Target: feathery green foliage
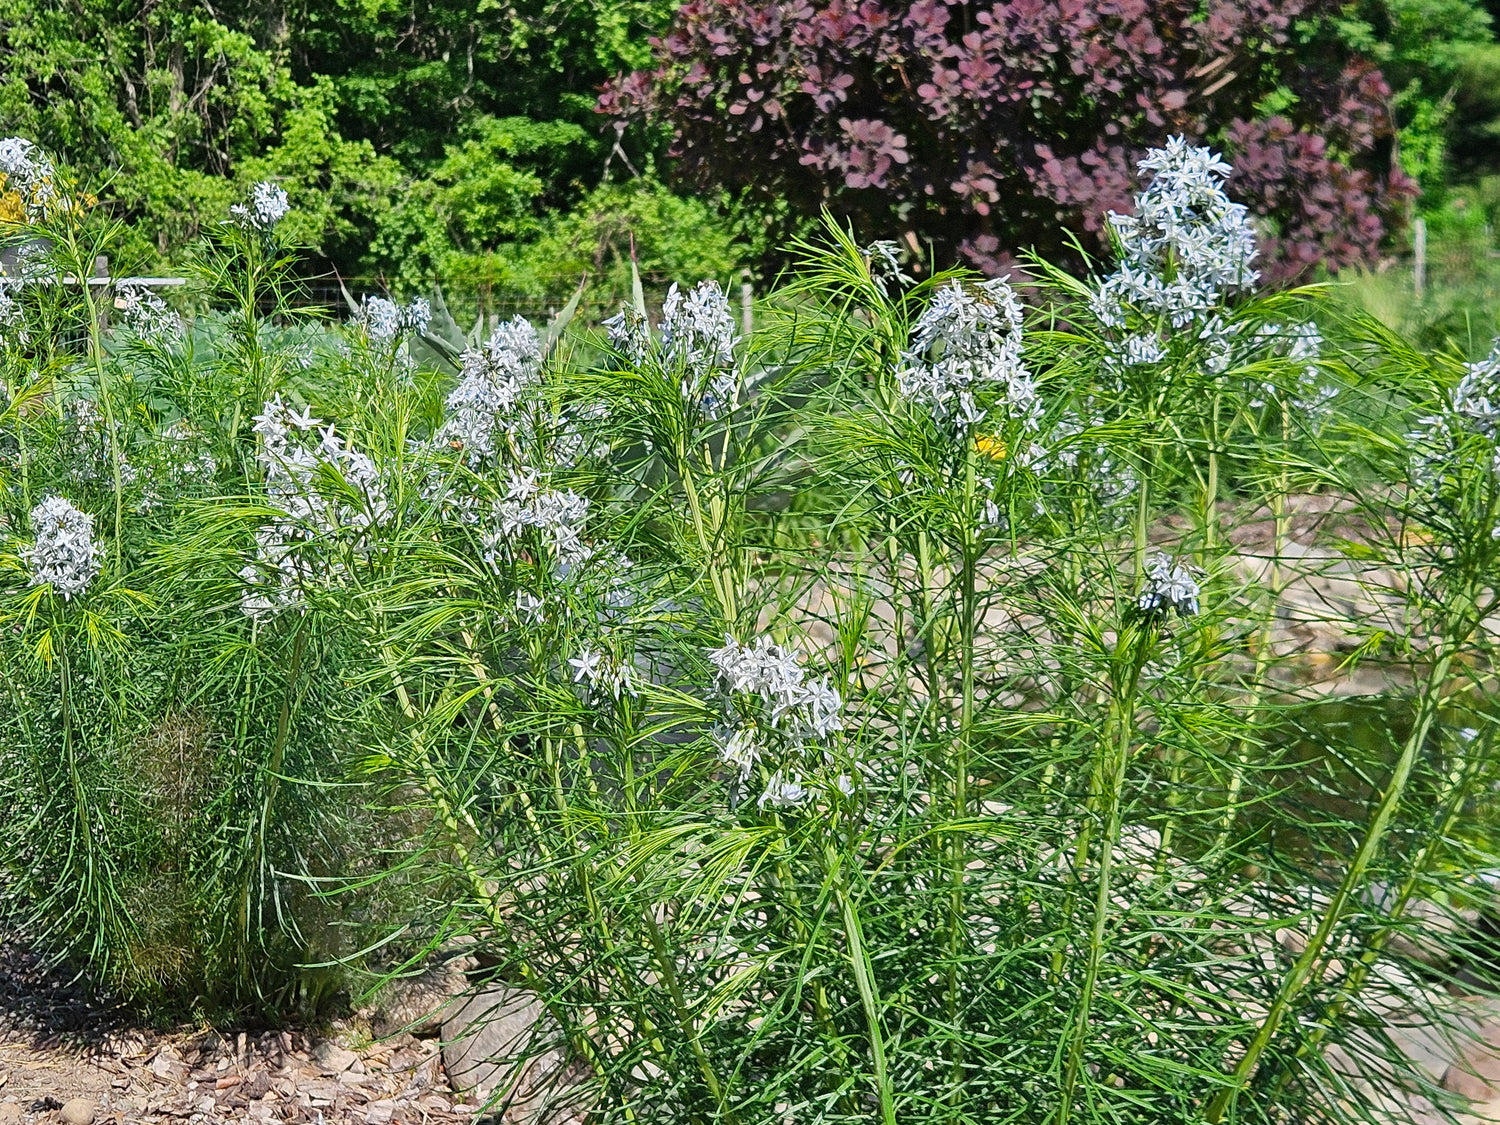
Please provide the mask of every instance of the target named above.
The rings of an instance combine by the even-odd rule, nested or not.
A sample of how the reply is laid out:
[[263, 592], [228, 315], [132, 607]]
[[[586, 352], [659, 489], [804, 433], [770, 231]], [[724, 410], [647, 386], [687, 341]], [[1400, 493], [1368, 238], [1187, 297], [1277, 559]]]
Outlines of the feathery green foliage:
[[[1036, 261], [1025, 306], [1005, 284], [947, 271], [912, 281], [895, 250], [828, 223], [757, 333], [744, 340], [714, 285], [673, 292], [653, 332], [639, 293], [603, 331], [511, 322], [467, 346], [421, 308], [367, 305], [342, 331], [299, 323], [284, 308], [288, 254], [252, 204], [201, 248], [206, 314], [183, 336], [100, 325], [100, 294], [67, 283], [22, 285], [5, 331], [3, 675], [6, 684], [0, 849], [17, 921], [138, 1000], [279, 1013], [314, 1010], [346, 970], [414, 960], [460, 931], [473, 935], [496, 977], [536, 994], [548, 1014], [522, 1052], [563, 1051], [580, 1086], [551, 1090], [603, 1121], [1271, 1122], [1361, 1109], [1349, 1060], [1382, 1055], [1381, 1013], [1441, 1005], [1440, 979], [1401, 954], [1413, 902], [1454, 894], [1487, 857], [1473, 801], [1496, 781], [1487, 684], [1500, 514], [1488, 366], [1428, 355], [1368, 318], [1334, 323], [1315, 289], [1214, 302], [1182, 316], [1111, 309], [1104, 284]], [[1391, 745], [1372, 750], [1332, 722], [1285, 608], [1313, 638], [1342, 630], [1345, 665], [1385, 674], [1370, 700], [1393, 716]], [[44, 535], [27, 516], [48, 495], [91, 514], [102, 566], [77, 592], [39, 570]], [[81, 207], [37, 216], [53, 276], [78, 275], [100, 236]], [[1294, 599], [1320, 564], [1324, 591], [1374, 609], [1345, 622]], [[1319, 505], [1337, 524], [1314, 541], [1305, 514]], [[1199, 268], [1174, 251], [1168, 282]], [[456, 357], [440, 376], [412, 357]]]

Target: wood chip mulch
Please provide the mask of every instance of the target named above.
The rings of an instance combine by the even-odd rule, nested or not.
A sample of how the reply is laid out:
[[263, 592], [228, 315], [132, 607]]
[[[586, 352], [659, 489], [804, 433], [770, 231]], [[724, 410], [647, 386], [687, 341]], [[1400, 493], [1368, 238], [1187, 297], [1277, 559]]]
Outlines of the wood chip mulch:
[[303, 1031], [240, 1032], [182, 1028], [163, 1032], [143, 1028], [121, 1010], [90, 997], [80, 985], [50, 970], [20, 944], [0, 941], [0, 1125], [84, 1120], [92, 1109], [94, 1123], [320, 1122], [329, 1125], [437, 1125], [473, 1121], [479, 1110], [449, 1088], [442, 1069], [438, 1040], [401, 1033], [375, 1042], [353, 1021], [335, 1021], [324, 1035]]

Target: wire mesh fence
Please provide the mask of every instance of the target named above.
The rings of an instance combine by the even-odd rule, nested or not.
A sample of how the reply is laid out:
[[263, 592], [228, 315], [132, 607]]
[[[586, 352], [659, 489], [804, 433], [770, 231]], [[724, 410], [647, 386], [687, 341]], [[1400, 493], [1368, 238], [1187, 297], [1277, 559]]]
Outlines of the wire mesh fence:
[[[546, 294], [508, 292], [475, 285], [469, 279], [425, 278], [405, 295], [440, 299], [461, 331], [488, 334], [498, 324], [519, 315], [538, 325], [548, 323], [572, 302], [578, 290], [569, 288]], [[304, 280], [294, 303], [303, 308], [322, 310], [329, 318], [343, 322], [355, 315], [360, 304], [370, 296], [393, 297], [383, 279], [371, 277], [332, 278], [321, 277]], [[595, 324], [616, 313], [624, 296], [605, 287], [586, 287], [575, 313], [577, 323]], [[754, 311], [757, 295], [747, 279], [729, 287], [728, 297], [736, 304], [742, 332], [749, 334], [754, 321]], [[651, 319], [657, 319], [670, 287], [649, 285], [642, 294]]]
[[[481, 320], [490, 323], [520, 315], [534, 321], [549, 319], [565, 306], [573, 295], [568, 292], [544, 296], [479, 289], [465, 282], [452, 279], [432, 278], [413, 291], [415, 295], [431, 296], [438, 292], [456, 322], [465, 328]], [[323, 310], [332, 319], [344, 320], [354, 315], [355, 308], [370, 296], [391, 297], [391, 291], [377, 278], [358, 278], [340, 279], [316, 278], [304, 282], [295, 300], [298, 306]]]

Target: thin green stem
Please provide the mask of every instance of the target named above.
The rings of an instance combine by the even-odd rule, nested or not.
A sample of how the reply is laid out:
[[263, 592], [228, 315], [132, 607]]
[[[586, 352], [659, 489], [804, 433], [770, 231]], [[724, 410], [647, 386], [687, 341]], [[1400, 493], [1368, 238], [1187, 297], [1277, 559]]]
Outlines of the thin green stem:
[[1138, 588], [1143, 581], [1146, 571], [1146, 556], [1149, 548], [1150, 514], [1156, 462], [1156, 450], [1149, 431], [1154, 420], [1148, 420], [1148, 436], [1146, 447], [1141, 450], [1142, 471], [1138, 489], [1137, 505], [1134, 523], [1134, 557], [1135, 583]]
[[[299, 619], [293, 642], [293, 650], [278, 714], [276, 733], [270, 757], [261, 779], [265, 787], [259, 809], [246, 847], [244, 876], [239, 898], [239, 937], [248, 950], [251, 934], [260, 930], [258, 925], [253, 926], [250, 909], [256, 877], [264, 872], [264, 853], [271, 817], [281, 778], [293, 711], [301, 679], [301, 669], [306, 647], [307, 617]], [[246, 956], [241, 968], [246, 984], [250, 983], [253, 958]]]
[[713, 529], [708, 526], [695, 476], [681, 438], [676, 453], [678, 475], [683, 485], [698, 545], [713, 588], [726, 623], [732, 629], [738, 621], [738, 610], [735, 586], [721, 565], [721, 555], [716, 538], [724, 531], [722, 518]]
[[643, 914], [657, 965], [666, 984], [680, 1030], [688, 1040], [696, 1064], [721, 1117], [732, 1122], [735, 1116], [727, 1108], [723, 1090], [703, 1047], [699, 1033], [682, 989], [663, 934], [649, 907]]
[[[930, 735], [936, 745], [941, 736], [941, 711], [940, 704], [942, 697], [938, 642], [936, 600], [933, 593], [935, 570], [931, 540], [923, 530], [917, 538], [918, 592], [925, 677], [928, 694], [927, 710]], [[904, 636], [899, 643], [904, 644]]]
[[[1350, 971], [1298, 1053], [1299, 1058], [1309, 1057], [1315, 1053], [1359, 991], [1400, 922], [1419, 884], [1429, 869], [1436, 849], [1448, 836], [1461, 816], [1469, 794], [1468, 783], [1480, 765], [1482, 756], [1474, 755], [1461, 761], [1451, 771], [1435, 802], [1442, 812], [1435, 826], [1409, 864], [1407, 872], [1387, 908], [1386, 918], [1370, 938], [1365, 949]], [[1284, 1084], [1291, 1076], [1287, 1074], [1280, 1079]]]
[[826, 847], [823, 860], [833, 882], [834, 893], [838, 901], [848, 947], [848, 956], [853, 971], [870, 1042], [875, 1081], [883, 1125], [896, 1125], [893, 1089], [887, 1069], [885, 1042], [880, 1014], [880, 1002], [872, 965], [865, 945], [862, 924], [843, 877], [843, 860]]
[[64, 238], [68, 260], [67, 267], [74, 274], [81, 290], [87, 325], [87, 343], [88, 361], [94, 371], [99, 405], [102, 411], [109, 452], [114, 499], [113, 548], [110, 564], [119, 572], [124, 564], [122, 550], [124, 515], [124, 490], [122, 457], [116, 423], [114, 393], [109, 377], [102, 339], [101, 307], [94, 293], [91, 278], [93, 268], [92, 253], [78, 241], [78, 232], [70, 226]]
[[[971, 762], [975, 705], [975, 641], [978, 622], [977, 568], [978, 534], [975, 506], [976, 488], [976, 450], [970, 441], [965, 452], [963, 503], [962, 508], [960, 598], [961, 698], [958, 736], [953, 764], [951, 816], [956, 823], [966, 819], [968, 807], [968, 776]], [[948, 832], [949, 866], [947, 1005], [951, 1038], [952, 1094], [956, 1102], [962, 1099], [963, 1038], [957, 1033], [960, 1020], [960, 966], [965, 929], [965, 883], [968, 859], [967, 839], [961, 831]]]
[[1113, 738], [1106, 741], [1107, 759], [1099, 773], [1104, 785], [1105, 826], [1100, 845], [1099, 873], [1080, 999], [1069, 1032], [1070, 1040], [1055, 1125], [1068, 1125], [1090, 1032], [1092, 1008], [1105, 951], [1105, 937], [1111, 912], [1111, 881], [1115, 854], [1119, 845], [1123, 819], [1123, 800], [1126, 772], [1135, 734], [1136, 688], [1151, 638], [1149, 633], [1139, 632], [1122, 636], [1120, 654], [1127, 662], [1112, 711]]
[[1281, 1023], [1312, 976], [1350, 901], [1354, 898], [1398, 808], [1417, 757], [1436, 718], [1441, 690], [1458, 644], [1468, 631], [1444, 631], [1421, 696], [1418, 714], [1368, 828], [1318, 926], [1301, 955], [1283, 979], [1270, 1006], [1237, 1066], [1208, 1106], [1203, 1119], [1210, 1125], [1216, 1125], [1249, 1081]]
[[[1286, 475], [1284, 468], [1280, 485], [1269, 499], [1273, 515], [1273, 536], [1268, 585], [1268, 604], [1255, 643], [1255, 661], [1249, 705], [1250, 730], [1261, 730], [1265, 720], [1262, 705], [1269, 686], [1267, 675], [1273, 654], [1271, 636], [1284, 586], [1282, 564], [1289, 524], [1285, 511]], [[1207, 855], [1216, 857], [1227, 845], [1235, 821], [1248, 763], [1249, 741], [1247, 735], [1239, 739], [1231, 761], [1231, 772], [1217, 839]]]
[[1210, 419], [1210, 441], [1207, 458], [1207, 469], [1202, 498], [1203, 546], [1202, 562], [1205, 566], [1210, 563], [1218, 544], [1219, 521], [1218, 516], [1220, 426], [1223, 389], [1215, 388]]

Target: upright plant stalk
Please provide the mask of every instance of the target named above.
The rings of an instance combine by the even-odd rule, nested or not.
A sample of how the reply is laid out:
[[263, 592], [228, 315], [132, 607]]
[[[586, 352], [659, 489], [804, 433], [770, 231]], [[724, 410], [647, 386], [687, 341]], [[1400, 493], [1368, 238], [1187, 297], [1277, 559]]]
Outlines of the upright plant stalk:
[[[1298, 1053], [1299, 1058], [1307, 1057], [1317, 1050], [1359, 991], [1403, 916], [1422, 878], [1428, 870], [1435, 849], [1454, 827], [1462, 812], [1470, 781], [1479, 761], [1478, 757], [1469, 759], [1451, 771], [1436, 802], [1442, 813], [1435, 827], [1414, 856], [1387, 912], [1387, 918], [1371, 937], [1365, 949], [1353, 966], [1319, 1021]], [[1282, 1075], [1280, 1084], [1284, 1085], [1291, 1075]]]
[[60, 701], [64, 757], [67, 767], [79, 837], [83, 843], [85, 867], [90, 881], [95, 867], [93, 852], [93, 831], [88, 810], [88, 802], [79, 766], [73, 717], [72, 676], [67, 629], [63, 627], [57, 631], [61, 634], [61, 643], [57, 645]]
[[1308, 981], [1382, 842], [1399, 805], [1417, 757], [1437, 714], [1441, 691], [1456, 650], [1473, 626], [1466, 625], [1466, 598], [1464, 607], [1456, 607], [1445, 623], [1433, 664], [1424, 685], [1417, 717], [1370, 824], [1318, 926], [1301, 955], [1283, 979], [1269, 1009], [1237, 1066], [1207, 1108], [1204, 1119], [1210, 1125], [1215, 1125], [1248, 1082], [1284, 1018]]
[[1134, 580], [1137, 587], [1144, 581], [1146, 570], [1146, 556], [1149, 548], [1150, 518], [1153, 487], [1157, 458], [1157, 453], [1152, 433], [1156, 418], [1152, 415], [1147, 420], [1147, 447], [1141, 451], [1142, 470], [1138, 490], [1137, 506], [1134, 524]]
[[18, 445], [18, 466], [20, 474], [23, 507], [29, 510], [32, 506], [30, 480], [30, 455], [29, 448], [26, 438], [26, 427], [21, 421], [18, 414], [15, 431]]
[[[978, 610], [977, 585], [977, 555], [979, 547], [975, 508], [977, 448], [972, 440], [964, 440], [963, 499], [961, 510], [960, 639], [961, 704], [953, 768], [951, 817], [961, 823], [968, 816], [968, 775], [971, 761], [975, 705], [974, 663]], [[951, 1040], [952, 1092], [955, 1103], [962, 1100], [963, 1043], [959, 1031], [960, 965], [965, 927], [965, 884], [968, 856], [965, 834], [957, 830], [948, 833], [950, 870], [947, 993], [948, 1020], [955, 1037]]]
[[[1273, 654], [1271, 635], [1281, 597], [1285, 589], [1283, 563], [1290, 522], [1286, 509], [1286, 498], [1290, 488], [1288, 468], [1284, 459], [1281, 472], [1269, 503], [1273, 516], [1273, 535], [1268, 588], [1269, 603], [1265, 617], [1256, 635], [1255, 661], [1249, 707], [1252, 728], [1260, 729], [1266, 717], [1262, 708], [1268, 685], [1267, 675]], [[1237, 807], [1243, 787], [1249, 750], [1248, 735], [1238, 740], [1232, 760], [1230, 778], [1225, 797], [1225, 806], [1216, 840], [1208, 855], [1217, 856], [1227, 844], [1237, 815]], [[1282, 414], [1283, 445], [1288, 440], [1291, 425], [1289, 408], [1283, 403]]]
[[659, 926], [649, 909], [643, 913], [655, 960], [666, 984], [680, 1030], [688, 1040], [698, 1069], [710, 1094], [714, 1098], [719, 1116], [730, 1122], [736, 1120], [726, 1105], [725, 1094], [704, 1049], [688, 1004], [675, 970], [669, 950]]
[[[1098, 804], [1103, 788], [1098, 757], [1091, 762], [1089, 784], [1080, 827], [1073, 847], [1074, 861], [1071, 878], [1067, 882], [1061, 914], [1064, 920], [1058, 931], [1051, 954], [1049, 980], [1055, 986], [1061, 981], [1071, 937], [1073, 919], [1078, 906], [1098, 811]], [[1080, 568], [1069, 551], [1067, 567], [1070, 580], [1065, 588], [1071, 595], [1079, 589]], [[1055, 771], [1055, 763], [1049, 759], [1043, 778], [1044, 786], [1050, 788]], [[1071, 629], [1062, 635], [1063, 644], [1078, 642], [1077, 632]], [[1108, 701], [1108, 687], [1100, 685], [1097, 689], [1099, 705]], [[1082, 525], [1082, 512], [1075, 507], [1075, 527]], [[1065, 689], [1057, 694], [1058, 701], [1071, 697]], [[1064, 664], [1065, 686], [1072, 680]], [[1060, 732], [1052, 741], [1055, 747], [1062, 737]]]
[[[722, 1087], [703, 1048], [696, 1026], [677, 978], [665, 938], [649, 907], [640, 913], [651, 939], [653, 955], [668, 989], [679, 1028], [689, 1038], [696, 1063], [721, 1117], [732, 1122], [734, 1116], [727, 1112]], [[590, 856], [574, 842], [572, 831], [565, 836], [574, 854], [574, 872], [583, 891], [590, 918], [604, 945], [611, 964], [616, 959], [616, 945], [610, 934], [609, 923], [594, 891]], [[571, 814], [561, 774], [561, 761], [554, 740], [549, 736], [545, 741], [545, 758], [549, 769], [554, 805], [565, 826]], [[626, 746], [624, 795], [629, 810], [633, 815], [637, 808], [634, 775], [630, 752]], [[636, 1004], [637, 1018], [642, 1030], [651, 1036], [653, 1045], [666, 1056], [665, 1046], [646, 1013]], [[581, 725], [575, 722], [571, 729], [581, 760], [587, 761], [586, 744]], [[533, 648], [533, 672], [540, 677], [545, 676], [545, 654]], [[632, 847], [639, 838], [638, 817], [631, 815], [627, 820]], [[599, 1064], [593, 1044], [590, 1040], [585, 1051], [592, 1063]], [[580, 1029], [574, 1038], [581, 1041], [588, 1038]], [[534, 831], [540, 836], [541, 828], [533, 823]]]
[[1210, 444], [1208, 449], [1206, 479], [1203, 490], [1204, 549], [1202, 561], [1205, 566], [1210, 562], [1218, 542], [1218, 517], [1220, 425], [1223, 393], [1221, 388], [1216, 387], [1212, 404], [1210, 428]]
[[[614, 966], [619, 959], [617, 946], [610, 932], [610, 925], [594, 888], [592, 867], [587, 851], [577, 844], [573, 832], [566, 827], [571, 815], [561, 772], [561, 763], [553, 739], [546, 739], [546, 756], [550, 771], [555, 806], [566, 830], [566, 838], [574, 854], [574, 874], [583, 893], [590, 920], [604, 947], [607, 965]], [[572, 1027], [573, 1021], [568, 1021], [571, 1041], [597, 1069], [600, 1061], [598, 1053], [585, 1029]], [[664, 1052], [664, 1048], [645, 1012], [637, 1002], [633, 1006], [637, 1025], [653, 1037], [653, 1045]], [[572, 725], [573, 738], [581, 760], [587, 762], [587, 749], [582, 725], [574, 721]], [[627, 1115], [633, 1119], [634, 1113], [626, 1103]], [[631, 832], [634, 837], [636, 828], [632, 817]]]
[[[674, 418], [672, 457], [688, 506], [695, 538], [726, 627], [732, 631], [737, 627], [739, 613], [738, 584], [732, 570], [724, 565], [721, 540], [727, 529], [728, 517], [727, 505], [722, 496], [712, 497], [706, 512], [688, 446], [689, 434], [688, 419], [681, 413]], [[704, 1049], [661, 929], [649, 909], [641, 914], [647, 930], [653, 957], [665, 983], [681, 1033], [688, 1039], [696, 1066], [715, 1104], [719, 1116], [732, 1121], [724, 1090]], [[711, 454], [705, 442], [702, 452], [704, 466], [711, 476], [721, 476], [723, 467], [716, 473]], [[723, 457], [727, 463], [729, 437], [726, 433]]]
[[[265, 246], [259, 236], [247, 231], [235, 231], [231, 236], [243, 259], [243, 274], [233, 279], [228, 287], [238, 305], [240, 347], [252, 404], [257, 406], [265, 400], [271, 388], [267, 385], [265, 355], [261, 340], [258, 311], [265, 252]], [[244, 422], [244, 394], [242, 388], [236, 396], [228, 430], [228, 443], [231, 450], [236, 449], [239, 432]], [[233, 261], [225, 265], [221, 260], [219, 268], [233, 270]]]
[[[419, 785], [433, 802], [447, 839], [465, 879], [497, 935], [501, 935], [508, 955], [517, 966], [522, 979], [540, 992], [544, 984], [543, 976], [511, 938], [503, 905], [475, 859], [466, 841], [483, 836], [466, 807], [454, 803], [450, 798], [447, 785], [439, 775], [426, 742], [419, 729], [420, 717], [390, 646], [382, 642], [380, 655], [403, 715], [410, 726], [409, 737], [414, 753]], [[604, 1069], [603, 1062], [589, 1037], [568, 1021], [560, 1020], [571, 1044], [601, 1074]], [[489, 699], [489, 682], [476, 660], [482, 693]], [[541, 834], [528, 803], [527, 813], [534, 832]], [[634, 1120], [633, 1110], [626, 1105], [627, 1118]]]
[[[1209, 568], [1218, 545], [1218, 517], [1220, 421], [1222, 390], [1216, 386], [1210, 415], [1206, 472], [1202, 476], [1201, 504], [1202, 540], [1200, 563], [1205, 571]], [[1166, 813], [1160, 834], [1155, 865], [1158, 879], [1165, 875], [1181, 814], [1180, 784], [1184, 767], [1184, 750], [1179, 740], [1173, 740], [1168, 747], [1169, 766], [1165, 799]]]
[[896, 1125], [893, 1090], [887, 1068], [879, 999], [872, 964], [864, 942], [863, 929], [856, 906], [851, 897], [843, 874], [844, 860], [826, 845], [823, 854], [825, 868], [833, 884], [833, 890], [838, 902], [848, 947], [848, 957], [853, 971], [870, 1042], [875, 1081], [881, 1110], [882, 1125]]
[[51, 921], [71, 941], [66, 928], [80, 920], [92, 927], [90, 954], [108, 959], [132, 928], [132, 920], [113, 883], [114, 857], [108, 845], [99, 838], [104, 824], [96, 823], [82, 767], [82, 755], [74, 711], [74, 677], [71, 629], [68, 606], [58, 606], [56, 594], [49, 594], [58, 668], [58, 683], [63, 750], [72, 825], [63, 870], [76, 873], [76, 883], [64, 878], [61, 886], [78, 885], [78, 898]]
[[[1454, 765], [1434, 801], [1443, 814], [1410, 862], [1384, 924], [1379, 927], [1341, 985], [1339, 991], [1299, 1053], [1299, 1058], [1318, 1047], [1362, 986], [1407, 907], [1440, 842], [1445, 839], [1462, 810], [1469, 783], [1481, 757], [1477, 756]], [[1494, 606], [1493, 599], [1481, 606], [1475, 594], [1480, 579], [1470, 577], [1445, 618], [1442, 636], [1452, 636], [1450, 651], [1456, 652], [1482, 620], [1486, 619]], [[1425, 715], [1428, 728], [1435, 720], [1445, 677], [1438, 677], [1435, 665], [1420, 702], [1417, 726]], [[1479, 527], [1494, 527], [1500, 495], [1490, 494]], [[1469, 559], [1469, 573], [1481, 575], [1489, 570], [1484, 561]]]
[[86, 320], [87, 360], [94, 373], [99, 403], [102, 410], [108, 446], [114, 498], [111, 564], [120, 572], [124, 563], [122, 549], [124, 514], [124, 491], [122, 457], [115, 419], [114, 389], [111, 384], [104, 352], [100, 319], [101, 309], [93, 291], [91, 254], [80, 242], [75, 216], [66, 213], [60, 221], [67, 225], [60, 235], [64, 251], [64, 268], [70, 270], [81, 291]]
[[[924, 652], [930, 735], [936, 745], [941, 738], [943, 724], [940, 704], [942, 697], [941, 677], [938, 662], [937, 609], [933, 594], [935, 575], [931, 538], [925, 529], [917, 536], [918, 595], [921, 618], [921, 638]], [[900, 637], [897, 643], [904, 643], [904, 637]]]
[[264, 857], [269, 825], [280, 783], [293, 712], [300, 697], [301, 668], [306, 648], [307, 617], [303, 616], [298, 623], [293, 643], [293, 651], [278, 715], [276, 732], [269, 763], [265, 772], [266, 787], [246, 844], [244, 877], [239, 896], [239, 939], [243, 948], [241, 971], [242, 983], [248, 988], [252, 986], [254, 958], [249, 955], [253, 933], [259, 932], [259, 925], [252, 925], [250, 906], [257, 875], [264, 875]]
[[[439, 818], [447, 832], [448, 841], [472, 890], [493, 924], [503, 932], [505, 923], [505, 916], [497, 897], [489, 888], [465, 841], [465, 828], [472, 839], [481, 837], [478, 826], [463, 806], [456, 806], [449, 798], [446, 785], [438, 775], [425, 740], [418, 730], [420, 717], [397, 663], [395, 655], [388, 645], [382, 645], [381, 655], [402, 713], [410, 726], [410, 741], [415, 752], [419, 783], [436, 805]], [[529, 972], [529, 965], [523, 963], [523, 971]]]
[[90, 325], [90, 354], [96, 373], [100, 395], [104, 405], [105, 424], [109, 441], [112, 480], [114, 495], [113, 552], [116, 569], [122, 571], [124, 563], [122, 547], [124, 516], [123, 460], [117, 430], [114, 421], [113, 394], [108, 382], [98, 321], [98, 312], [87, 282], [84, 282]]
[[1100, 843], [1099, 874], [1080, 1000], [1069, 1030], [1070, 1039], [1055, 1125], [1068, 1125], [1090, 1030], [1092, 1007], [1104, 956], [1105, 941], [1111, 909], [1111, 881], [1115, 853], [1119, 846], [1122, 829], [1125, 777], [1135, 734], [1135, 713], [1139, 678], [1152, 638], [1149, 625], [1132, 633], [1122, 633], [1119, 654], [1127, 663], [1112, 706], [1111, 722], [1114, 737], [1106, 742], [1107, 756], [1099, 775], [1105, 789], [1103, 796], [1105, 827]]
[[738, 621], [738, 606], [737, 585], [731, 574], [726, 573], [717, 541], [725, 529], [723, 514], [711, 529], [707, 523], [700, 494], [685, 446], [686, 434], [680, 434], [676, 451], [677, 469], [689, 507], [696, 538], [709, 574], [710, 582], [718, 600], [727, 625], [732, 629]]

